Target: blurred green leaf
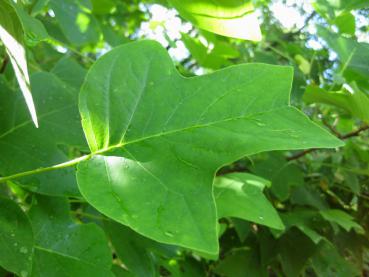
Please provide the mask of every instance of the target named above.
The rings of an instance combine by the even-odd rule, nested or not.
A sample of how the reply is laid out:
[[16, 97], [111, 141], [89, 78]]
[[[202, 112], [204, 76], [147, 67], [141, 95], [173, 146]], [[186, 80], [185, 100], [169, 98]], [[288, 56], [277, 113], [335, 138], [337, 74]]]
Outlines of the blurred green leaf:
[[225, 36], [255, 41], [259, 41], [262, 39], [258, 20], [254, 12], [252, 1], [230, 0], [215, 0], [217, 1], [207, 0], [196, 1], [188, 0], [168, 0], [178, 11], [184, 18], [190, 21], [201, 29]]
[[315, 103], [323, 103], [333, 105], [343, 109], [347, 112], [356, 117], [368, 123], [369, 123], [369, 97], [357, 87], [355, 83], [344, 86], [341, 90], [337, 91], [327, 91], [323, 89], [313, 85], [308, 86], [303, 97], [304, 101], [308, 104]]

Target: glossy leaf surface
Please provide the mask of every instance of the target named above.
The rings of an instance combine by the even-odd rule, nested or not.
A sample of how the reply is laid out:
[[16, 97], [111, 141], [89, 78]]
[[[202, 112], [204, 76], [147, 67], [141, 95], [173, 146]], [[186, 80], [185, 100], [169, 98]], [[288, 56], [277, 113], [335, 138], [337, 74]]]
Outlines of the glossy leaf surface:
[[88, 224], [77, 224], [72, 221], [69, 214], [69, 205], [65, 198], [38, 197], [37, 202], [32, 208], [30, 212], [30, 217], [35, 235], [35, 250], [32, 276], [113, 276], [110, 269], [112, 263], [110, 250], [104, 232], [96, 225], [92, 223]]
[[210, 253], [218, 253], [216, 226], [216, 209], [212, 193], [213, 177], [218, 168], [244, 156], [263, 151], [282, 149], [298, 149], [312, 147], [336, 147], [342, 145], [340, 141], [310, 121], [298, 110], [289, 106], [288, 99], [292, 76], [290, 68], [259, 64], [239, 65], [204, 76], [185, 78], [178, 74], [164, 49], [153, 41], [142, 41], [118, 47], [97, 61], [88, 74], [80, 95], [80, 108], [83, 126], [91, 151], [96, 154], [106, 153], [110, 156], [97, 156], [79, 165], [77, 176], [80, 190], [84, 197], [98, 210], [117, 221], [129, 226], [141, 234], [162, 242], [175, 244]]

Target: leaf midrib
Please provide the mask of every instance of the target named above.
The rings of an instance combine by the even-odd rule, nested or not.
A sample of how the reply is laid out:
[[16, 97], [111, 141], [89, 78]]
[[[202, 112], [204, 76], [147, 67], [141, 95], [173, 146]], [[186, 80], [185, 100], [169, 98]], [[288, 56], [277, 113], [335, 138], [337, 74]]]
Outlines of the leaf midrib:
[[219, 124], [226, 122], [245, 119], [250, 119], [251, 121], [253, 117], [269, 113], [274, 112], [288, 108], [294, 109], [294, 107], [287, 105], [286, 106], [261, 112], [240, 116], [225, 119], [216, 121], [209, 122], [205, 124], [195, 125], [172, 130], [155, 134], [125, 142], [121, 142], [102, 149], [96, 151], [91, 153], [93, 155], [102, 154], [106, 152], [133, 144], [138, 143], [143, 141], [160, 137], [174, 134], [187, 131], [192, 129], [196, 129], [210, 127], [214, 125]]

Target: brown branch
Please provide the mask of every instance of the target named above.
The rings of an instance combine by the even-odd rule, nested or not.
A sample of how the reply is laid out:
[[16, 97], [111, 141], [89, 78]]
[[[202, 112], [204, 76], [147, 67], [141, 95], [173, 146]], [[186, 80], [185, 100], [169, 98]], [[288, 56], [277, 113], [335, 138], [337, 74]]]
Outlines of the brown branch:
[[[323, 122], [338, 138], [344, 140], [349, 139], [349, 138], [358, 136], [364, 131], [365, 131], [369, 129], [369, 125], [364, 125], [356, 130], [348, 133], [346, 134], [341, 134], [331, 126]], [[315, 151], [319, 149], [316, 148], [312, 148], [300, 152], [287, 158], [288, 161], [299, 159], [307, 154]]]
[[369, 125], [363, 125], [363, 126], [354, 131], [351, 132], [344, 135], [339, 136], [339, 138], [344, 140], [345, 139], [351, 138], [352, 137], [359, 136], [361, 132], [365, 131], [369, 129]]
[[287, 160], [288, 161], [289, 161], [301, 158], [302, 157], [309, 153], [310, 153], [318, 149], [312, 148], [311, 149], [307, 149], [300, 152], [296, 154], [286, 158]]
[[5, 56], [3, 60], [2, 64], [0, 68], [0, 74], [4, 73], [4, 72], [9, 61], [9, 60], [8, 56]]

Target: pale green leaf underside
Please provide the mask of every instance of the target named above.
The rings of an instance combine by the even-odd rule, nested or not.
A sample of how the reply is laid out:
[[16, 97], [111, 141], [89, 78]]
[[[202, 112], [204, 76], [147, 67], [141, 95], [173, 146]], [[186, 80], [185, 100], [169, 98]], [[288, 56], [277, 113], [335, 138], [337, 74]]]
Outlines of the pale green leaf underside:
[[269, 181], [254, 175], [245, 173], [233, 173], [215, 179], [214, 186], [214, 194], [219, 218], [224, 217], [234, 217], [239, 218], [277, 229], [284, 229], [284, 226], [277, 212], [268, 200], [263, 193], [264, 186], [268, 185]]
[[336, 147], [342, 145], [340, 141], [313, 123], [303, 114], [289, 105], [289, 94], [292, 78], [292, 68], [259, 64], [249, 64], [234, 66], [205, 76], [185, 78], [178, 74], [167, 53], [158, 43], [151, 41], [141, 41], [118, 47], [99, 59], [89, 72], [80, 95], [80, 110], [85, 134], [92, 152], [101, 154], [111, 150], [110, 156], [96, 156], [92, 159], [79, 165], [77, 176], [80, 191], [93, 206], [106, 215], [157, 241], [174, 244], [210, 253], [216, 253], [218, 249], [216, 226], [217, 214], [212, 192], [213, 175], [220, 167], [244, 156], [263, 151], [317, 147]]
[[255, 41], [260, 41], [262, 37], [258, 19], [256, 15], [253, 11], [253, 6], [251, 1], [231, 0], [205, 0], [201, 1], [185, 0], [168, 0], [179, 12], [181, 16], [190, 21], [195, 25], [202, 29], [221, 35], [236, 38]]

